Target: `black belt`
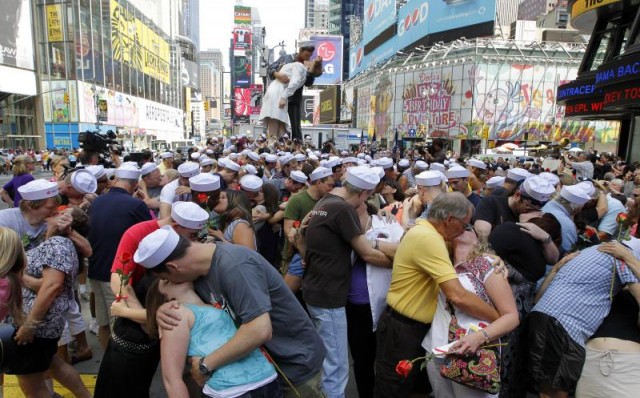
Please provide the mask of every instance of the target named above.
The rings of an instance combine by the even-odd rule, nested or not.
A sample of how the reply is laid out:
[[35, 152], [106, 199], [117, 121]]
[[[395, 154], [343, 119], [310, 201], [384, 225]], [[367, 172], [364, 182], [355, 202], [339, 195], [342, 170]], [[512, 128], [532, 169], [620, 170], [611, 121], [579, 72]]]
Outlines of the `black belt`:
[[387, 305], [385, 312], [387, 312], [391, 318], [392, 318], [406, 324], [411, 325], [417, 325], [427, 327], [431, 326], [430, 325], [430, 324], [418, 321], [408, 317], [400, 313], [392, 308], [391, 306]]

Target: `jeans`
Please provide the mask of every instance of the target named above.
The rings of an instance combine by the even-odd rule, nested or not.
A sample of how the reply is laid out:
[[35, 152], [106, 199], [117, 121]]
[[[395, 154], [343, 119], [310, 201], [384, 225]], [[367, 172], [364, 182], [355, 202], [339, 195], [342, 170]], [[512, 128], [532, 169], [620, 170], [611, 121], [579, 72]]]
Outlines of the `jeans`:
[[349, 376], [349, 366], [347, 328], [346, 312], [344, 307], [328, 309], [307, 305], [311, 318], [317, 330], [323, 341], [325, 348], [325, 358], [323, 362], [323, 367], [322, 386], [328, 398], [345, 398], [345, 390]]
[[282, 393], [280, 392], [278, 380], [277, 378], [270, 383], [241, 395], [237, 398], [282, 398]]

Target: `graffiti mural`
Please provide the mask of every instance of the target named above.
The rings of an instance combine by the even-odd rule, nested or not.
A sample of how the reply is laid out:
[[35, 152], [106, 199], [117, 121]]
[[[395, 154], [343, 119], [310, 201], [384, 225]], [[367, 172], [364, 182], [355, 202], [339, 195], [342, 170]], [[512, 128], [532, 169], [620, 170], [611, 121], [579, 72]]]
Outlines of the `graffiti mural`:
[[465, 92], [465, 96], [473, 100], [473, 118], [471, 122], [475, 128], [489, 128], [489, 139], [510, 140], [522, 140], [527, 132], [529, 140], [548, 140], [556, 120], [562, 117], [555, 102], [556, 88], [560, 81], [570, 79], [570, 69], [552, 66], [507, 64], [498, 65], [486, 64], [477, 64], [468, 69], [468, 80], [469, 90]]

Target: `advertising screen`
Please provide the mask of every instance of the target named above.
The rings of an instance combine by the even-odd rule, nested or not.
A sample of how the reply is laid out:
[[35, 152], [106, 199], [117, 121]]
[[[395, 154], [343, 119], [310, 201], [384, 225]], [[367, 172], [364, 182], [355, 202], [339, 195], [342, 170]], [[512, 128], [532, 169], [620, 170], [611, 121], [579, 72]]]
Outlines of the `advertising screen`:
[[242, 56], [234, 57], [234, 71], [233, 69], [234, 86], [239, 86], [248, 88], [250, 84], [251, 80], [251, 65], [250, 60], [246, 57]]
[[365, 45], [383, 31], [393, 25], [396, 21], [396, 0], [364, 0], [364, 7], [363, 40]]
[[252, 90], [249, 88], [235, 88], [234, 93], [234, 114], [237, 116], [246, 116], [248, 117], [251, 113], [251, 96]]
[[4, 0], [0, 2], [0, 14], [2, 17], [2, 23], [0, 23], [0, 64], [33, 70], [34, 68], [34, 55], [31, 20], [31, 2], [28, 0]]
[[200, 89], [199, 68], [197, 64], [191, 61], [186, 60], [182, 60], [181, 76], [182, 80], [183, 86]]
[[237, 55], [245, 55], [245, 51], [251, 49], [251, 31], [250, 27], [235, 27], [233, 34], [233, 46], [234, 50], [241, 53]]
[[237, 25], [251, 25], [251, 8], [244, 6], [234, 6], [234, 23]]
[[342, 65], [343, 61], [343, 40], [342, 36], [313, 36], [309, 39], [315, 43], [315, 50], [311, 58], [313, 61], [317, 56], [321, 56], [323, 60], [323, 73], [320, 77], [316, 78], [314, 84], [317, 85], [329, 85], [340, 84], [342, 81], [342, 73], [343, 69]]
[[262, 102], [263, 94], [263, 85], [259, 84], [253, 84], [250, 88], [251, 93], [250, 100], [251, 115], [259, 115], [261, 111]]
[[320, 117], [319, 124], [332, 124], [337, 123], [337, 119], [339, 107], [339, 98], [338, 91], [337, 87], [333, 86], [324, 90], [320, 93]]

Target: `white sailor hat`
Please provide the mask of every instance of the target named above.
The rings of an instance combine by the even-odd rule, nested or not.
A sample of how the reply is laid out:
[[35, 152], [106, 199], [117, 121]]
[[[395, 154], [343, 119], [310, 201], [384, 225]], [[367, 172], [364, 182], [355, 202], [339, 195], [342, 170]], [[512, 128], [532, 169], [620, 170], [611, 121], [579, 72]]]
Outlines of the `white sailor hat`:
[[249, 149], [244, 149], [239, 153], [242, 155], [246, 155], [244, 156], [248, 155], [249, 152], [250, 154], [251, 150]]
[[161, 159], [174, 158], [174, 154], [171, 152], [163, 152], [160, 156]]
[[102, 165], [91, 165], [84, 168], [87, 170], [91, 172], [97, 180], [98, 180], [106, 176], [106, 172], [104, 166]]
[[468, 170], [465, 168], [461, 166], [457, 165], [451, 167], [447, 170], [445, 174], [448, 179], [457, 178], [468, 178], [470, 174]]
[[171, 213], [171, 219], [181, 226], [188, 229], [199, 230], [204, 227], [209, 219], [209, 213], [194, 202], [189, 202], [179, 201], [172, 204]]
[[260, 154], [259, 156], [256, 152], [250, 151], [247, 155], [251, 160], [255, 161], [259, 161], [260, 159]]
[[116, 178], [129, 179], [136, 180], [140, 178], [141, 173], [140, 169], [135, 166], [128, 164], [124, 164], [117, 168], [114, 173]]
[[476, 159], [471, 159], [467, 161], [467, 165], [470, 166], [480, 169], [485, 170], [487, 169], [487, 167], [486, 163], [480, 160]]
[[592, 182], [590, 181], [583, 181], [575, 185], [581, 187], [588, 196], [592, 197], [596, 194], [596, 190]]
[[329, 158], [329, 154], [327, 153], [323, 153], [319, 156], [324, 159], [328, 159]]
[[282, 138], [287, 139], [289, 138], [289, 135], [288, 134], [284, 134], [282, 137]]
[[178, 234], [169, 226], [165, 226], [148, 235], [141, 241], [134, 255], [134, 261], [139, 264], [148, 269], [152, 269], [160, 264], [169, 257], [169, 256], [178, 245], [180, 238]]
[[424, 171], [428, 169], [429, 167], [427, 163], [423, 161], [419, 160], [415, 163], [414, 167], [419, 170], [422, 171]]
[[307, 183], [308, 178], [307, 177], [303, 172], [296, 170], [290, 173], [289, 177], [296, 182], [303, 184]]
[[265, 158], [265, 162], [269, 163], [273, 163], [277, 162], [278, 158], [277, 155], [271, 154], [267, 154]]
[[104, 170], [107, 177], [109, 179], [113, 177], [116, 169], [112, 168], [107, 168]]
[[364, 166], [355, 166], [348, 169], [346, 173], [346, 181], [352, 185], [358, 188], [366, 190], [373, 190], [377, 185], [380, 181], [380, 177], [376, 173], [375, 171], [368, 167]]
[[207, 173], [201, 173], [188, 179], [191, 190], [199, 192], [209, 192], [219, 190], [221, 186], [220, 179], [218, 175]]
[[320, 166], [322, 167], [318, 167], [315, 169], [313, 171], [310, 175], [310, 181], [315, 181], [332, 175], [332, 173], [331, 169], [324, 167]]
[[225, 166], [225, 162], [229, 159], [226, 157], [220, 157], [218, 160], [218, 166], [224, 168]]
[[294, 154], [294, 159], [298, 161], [299, 162], [301, 162], [305, 160], [306, 158], [307, 157], [303, 154], [296, 154], [295, 156]]
[[548, 172], [543, 172], [538, 175], [543, 178], [544, 178], [551, 183], [554, 187], [557, 186], [560, 182], [558, 175]]
[[230, 153], [228, 156], [229, 159], [235, 161], [239, 158], [239, 155], [236, 153]]
[[258, 172], [254, 165], [250, 165], [252, 164], [248, 164], [244, 166], [243, 167], [246, 172], [247, 173], [252, 175], [256, 175]]
[[429, 171], [424, 171], [415, 176], [416, 184], [420, 186], [428, 187], [433, 186], [439, 186], [443, 181], [443, 173], [438, 171], [432, 170]]
[[619, 243], [621, 243], [631, 249], [634, 255], [637, 259], [640, 259], [640, 239], [633, 237], [629, 237], [628, 240], [624, 240]]
[[138, 169], [139, 169], [138, 164], [137, 162], [133, 161], [126, 161], [128, 162], [123, 162], [122, 165], [126, 165], [134, 167]]
[[451, 162], [447, 159], [446, 158], [443, 162], [444, 166], [448, 168], [450, 163]]
[[408, 167], [410, 164], [409, 160], [405, 159], [402, 159], [396, 164], [400, 167]]
[[502, 186], [506, 178], [507, 177], [499, 176], [494, 176], [487, 180], [485, 184], [487, 188], [492, 189], [496, 188], [497, 187]]
[[143, 164], [141, 168], [140, 169], [141, 173], [141, 177], [143, 177], [151, 173], [152, 172], [157, 169], [157, 165], [155, 163], [149, 162], [144, 164]]
[[430, 170], [433, 171], [439, 171], [444, 172], [446, 168], [445, 168], [444, 164], [440, 163], [431, 163], [429, 167]]
[[364, 161], [370, 162], [372, 161], [372, 157], [369, 155], [365, 155], [364, 159], [366, 160]]
[[97, 179], [90, 171], [81, 169], [76, 171], [71, 174], [71, 185], [74, 189], [80, 193], [84, 194], [95, 193], [97, 186]]
[[310, 154], [308, 158], [313, 161], [317, 161], [319, 160], [318, 156], [317, 156], [314, 154]]
[[29, 201], [41, 200], [49, 198], [54, 197], [58, 194], [58, 187], [56, 182], [51, 182], [44, 179], [37, 179], [19, 187], [18, 191], [24, 200], [31, 200]]
[[320, 157], [322, 154], [319, 150], [316, 150], [312, 152], [317, 156]]
[[214, 153], [213, 149], [206, 149], [205, 153], [209, 155], [214, 154]]
[[263, 185], [263, 181], [260, 177], [251, 174], [247, 174], [240, 179], [240, 184], [242, 189], [249, 192], [259, 192]]
[[198, 152], [192, 152], [190, 156], [194, 161], [196, 161], [200, 158], [201, 154]]
[[342, 160], [338, 157], [330, 157], [327, 161], [324, 166], [325, 167], [332, 169], [334, 167], [338, 166], [342, 164]]
[[232, 140], [236, 140], [238, 137], [235, 135], [231, 135], [233, 136], [230, 136], [231, 141]]
[[301, 49], [311, 48], [315, 48], [315, 42], [311, 40], [302, 40], [298, 42], [298, 48]]
[[383, 168], [379, 166], [373, 166], [375, 167], [371, 167], [371, 171], [372, 169], [379, 177], [381, 179], [385, 176], [385, 172]]
[[523, 180], [530, 176], [530, 173], [526, 170], [522, 168], [510, 168], [507, 172], [507, 178], [508, 178], [514, 181], [518, 182]]
[[348, 163], [352, 164], [356, 164], [358, 163], [358, 159], [354, 157], [347, 157], [341, 160], [343, 165]]
[[285, 154], [279, 158], [279, 161], [281, 166], [285, 166], [288, 163], [293, 159], [293, 156], [288, 154]]
[[344, 150], [340, 152], [340, 155], [344, 157], [348, 156], [349, 152], [345, 150]]
[[200, 166], [198, 163], [194, 162], [187, 162], [180, 164], [178, 167], [178, 171], [181, 177], [188, 178], [190, 178], [199, 174], [200, 172]]
[[555, 189], [548, 180], [542, 177], [536, 175], [526, 178], [519, 189], [528, 196], [540, 202], [547, 202], [555, 191]]
[[576, 185], [570, 186], [564, 186], [560, 192], [560, 196], [562, 197], [571, 203], [578, 205], [582, 205], [591, 200], [591, 197], [585, 192], [583, 188]]
[[388, 169], [393, 167], [393, 160], [390, 158], [387, 157], [383, 157], [378, 159], [375, 161], [376, 166], [379, 166], [383, 168], [384, 169]]
[[260, 153], [259, 157], [263, 159], [265, 159], [269, 153], [265, 152], [261, 152], [263, 153]]
[[364, 159], [366, 155], [364, 154], [366, 153], [359, 153], [355, 156], [359, 159]]
[[201, 157], [201, 159], [199, 163], [201, 167], [212, 165], [213, 165], [214, 161], [214, 160], [205, 156], [206, 157]]
[[241, 166], [237, 163], [231, 159], [231, 155], [230, 158], [225, 161], [224, 166], [227, 169], [237, 172], [239, 171]]

